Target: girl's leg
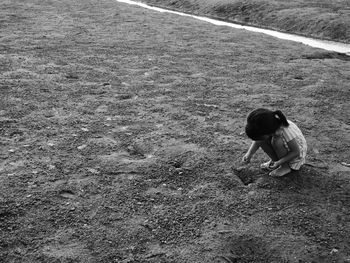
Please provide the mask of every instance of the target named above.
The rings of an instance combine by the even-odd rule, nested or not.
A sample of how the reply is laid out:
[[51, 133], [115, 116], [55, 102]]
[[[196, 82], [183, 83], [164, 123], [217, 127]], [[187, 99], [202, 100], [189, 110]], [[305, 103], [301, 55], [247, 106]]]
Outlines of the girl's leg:
[[279, 160], [278, 156], [273, 147], [270, 140], [266, 140], [268, 141], [259, 141], [257, 142], [258, 144], [265, 153], [269, 156], [272, 161], [276, 161]]
[[[278, 159], [277, 160], [288, 154], [288, 150], [284, 145], [284, 144], [283, 140], [281, 136], [277, 137], [273, 137], [271, 141], [271, 145], [274, 150], [276, 153]], [[270, 175], [275, 176], [283, 176], [291, 172], [291, 168], [290, 168], [288, 163], [284, 163], [278, 168], [270, 173]]]

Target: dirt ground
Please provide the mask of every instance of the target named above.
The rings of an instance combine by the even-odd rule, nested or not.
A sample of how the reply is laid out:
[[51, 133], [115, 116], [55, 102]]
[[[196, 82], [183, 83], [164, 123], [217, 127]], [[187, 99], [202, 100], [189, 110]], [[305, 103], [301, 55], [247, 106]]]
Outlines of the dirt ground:
[[[350, 66], [349, 57], [241, 30], [216, 26], [189, 18], [155, 12], [109, 0], [3, 0], [0, 5], [0, 261], [5, 263], [20, 262], [120, 262], [182, 263], [186, 262], [257, 263], [350, 262], [350, 159], [350, 129], [349, 116]], [[272, 178], [258, 170], [259, 164], [267, 159], [260, 151], [250, 165], [243, 166], [240, 161], [250, 142], [244, 134], [245, 116], [256, 107], [280, 109], [303, 130], [309, 146], [307, 163], [300, 172], [281, 178]]]

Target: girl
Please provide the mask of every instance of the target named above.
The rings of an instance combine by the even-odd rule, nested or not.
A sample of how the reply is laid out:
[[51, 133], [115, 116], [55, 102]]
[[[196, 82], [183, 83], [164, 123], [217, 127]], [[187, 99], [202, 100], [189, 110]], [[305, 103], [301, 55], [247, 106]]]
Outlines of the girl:
[[293, 170], [299, 170], [301, 166], [305, 163], [305, 159], [307, 150], [307, 146], [305, 138], [299, 128], [291, 121], [287, 119], [281, 111], [273, 111], [266, 109], [260, 108], [251, 112], [248, 116], [245, 130], [248, 137], [253, 140], [253, 141], [249, 149], [243, 158], [243, 162], [249, 163], [252, 157], [260, 147], [270, 157], [270, 161], [263, 163], [260, 167], [271, 171], [270, 176], [283, 176], [289, 173]]

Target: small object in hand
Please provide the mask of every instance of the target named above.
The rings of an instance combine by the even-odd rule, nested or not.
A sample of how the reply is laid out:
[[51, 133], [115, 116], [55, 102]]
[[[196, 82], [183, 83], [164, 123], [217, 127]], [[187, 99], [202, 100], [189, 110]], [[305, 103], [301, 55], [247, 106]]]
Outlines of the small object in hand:
[[268, 170], [270, 171], [274, 170], [273, 165], [274, 167], [274, 163], [271, 159], [270, 161], [263, 163], [260, 165], [260, 168], [264, 170]]

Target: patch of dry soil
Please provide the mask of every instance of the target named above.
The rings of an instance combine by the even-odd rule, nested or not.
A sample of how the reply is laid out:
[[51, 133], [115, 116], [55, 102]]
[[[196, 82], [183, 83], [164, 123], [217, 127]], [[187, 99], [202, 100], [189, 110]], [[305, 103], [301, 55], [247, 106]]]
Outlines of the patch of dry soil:
[[[7, 0], [0, 3], [0, 144], [0, 257], [3, 262], [237, 262], [350, 262], [349, 166], [349, 84], [349, 62], [330, 53], [252, 33], [214, 26], [188, 18], [162, 14], [108, 0], [80, 0], [24, 1]], [[256, 107], [279, 108], [298, 124], [309, 142], [308, 163], [301, 171], [282, 178], [271, 178], [257, 169], [265, 157], [260, 151], [250, 166], [242, 166], [240, 159], [250, 143], [243, 133], [246, 114]]]

